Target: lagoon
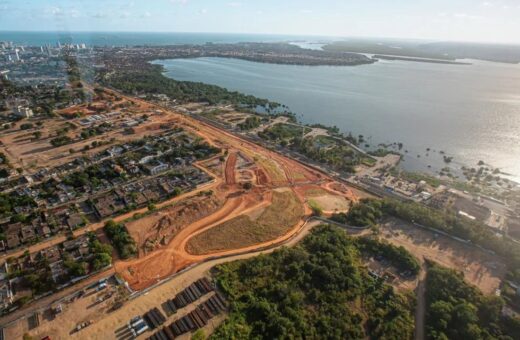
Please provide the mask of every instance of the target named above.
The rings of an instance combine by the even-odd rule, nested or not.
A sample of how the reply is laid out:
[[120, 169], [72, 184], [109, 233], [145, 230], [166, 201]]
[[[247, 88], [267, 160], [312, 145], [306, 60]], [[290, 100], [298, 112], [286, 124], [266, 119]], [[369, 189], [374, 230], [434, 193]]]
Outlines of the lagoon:
[[212, 58], [158, 60], [165, 68], [165, 75], [177, 80], [202, 82], [221, 86], [286, 104], [305, 123], [320, 123], [338, 126], [342, 131], [364, 136], [373, 149], [380, 143], [402, 142], [406, 151], [403, 166], [409, 170], [426, 170], [437, 171], [446, 166], [440, 150], [455, 158], [448, 166], [455, 170], [464, 165], [475, 167], [480, 159], [510, 174], [512, 179], [520, 180], [520, 65], [514, 65], [471, 60], [472, 65], [450, 65], [402, 61], [381, 61], [376, 64], [348, 67], [272, 65], [234, 59]]

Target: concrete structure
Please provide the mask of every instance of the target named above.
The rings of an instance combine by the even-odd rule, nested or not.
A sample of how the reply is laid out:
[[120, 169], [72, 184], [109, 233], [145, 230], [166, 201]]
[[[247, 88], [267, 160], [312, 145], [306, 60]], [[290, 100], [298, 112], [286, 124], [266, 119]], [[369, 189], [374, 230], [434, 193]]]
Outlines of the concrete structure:
[[4, 70], [0, 71], [0, 78], [5, 78], [3, 79], [9, 80], [8, 75], [8, 73], [11, 71], [7, 70]]
[[19, 117], [28, 118], [33, 117], [33, 112], [30, 108], [21, 106], [17, 106], [13, 108], [13, 113], [14, 115]]

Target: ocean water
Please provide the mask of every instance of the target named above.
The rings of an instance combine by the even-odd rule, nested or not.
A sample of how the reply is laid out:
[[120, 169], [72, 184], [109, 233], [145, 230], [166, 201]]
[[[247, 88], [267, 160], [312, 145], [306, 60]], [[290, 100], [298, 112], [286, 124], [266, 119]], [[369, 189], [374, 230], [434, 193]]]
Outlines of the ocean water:
[[375, 64], [351, 67], [272, 65], [232, 59], [212, 58], [157, 61], [165, 67], [166, 75], [178, 80], [197, 81], [213, 84], [276, 101], [288, 105], [304, 123], [321, 123], [338, 126], [342, 131], [364, 136], [373, 148], [380, 143], [402, 142], [406, 151], [403, 166], [410, 170], [426, 170], [437, 171], [446, 166], [441, 151], [455, 158], [449, 167], [456, 170], [465, 165], [476, 167], [480, 159], [510, 174], [515, 181], [520, 181], [520, 66], [471, 60], [474, 65], [466, 66], [398, 61], [382, 61]]
[[53, 45], [58, 42], [65, 43], [84, 43], [91, 46], [115, 46], [138, 45], [162, 45], [185, 44], [204, 44], [208, 42], [217, 43], [260, 42], [299, 41], [309, 41], [309, 39], [316, 39], [316, 37], [311, 38], [302, 36], [280, 35], [250, 34], [197, 33], [190, 33], [124, 32], [16, 32], [0, 31], [0, 41], [10, 41], [20, 44], [38, 46], [49, 44]]

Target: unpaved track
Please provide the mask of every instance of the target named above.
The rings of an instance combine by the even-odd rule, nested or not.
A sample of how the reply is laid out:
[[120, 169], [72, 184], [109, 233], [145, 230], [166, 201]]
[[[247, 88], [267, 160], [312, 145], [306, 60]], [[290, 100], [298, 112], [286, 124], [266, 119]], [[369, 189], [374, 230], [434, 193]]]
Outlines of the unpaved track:
[[[193, 263], [204, 259], [204, 257], [195, 257], [188, 254], [185, 250], [186, 242], [191, 236], [237, 216], [252, 210], [264, 207], [270, 204], [270, 200], [256, 201], [245, 195], [241, 195], [229, 198], [224, 204], [223, 207], [213, 214], [199, 220], [182, 229], [165, 248], [153, 252], [142, 258], [128, 261], [119, 261], [115, 264], [116, 270], [119, 273], [129, 282], [133, 289], [142, 289], [156, 282], [158, 279], [166, 277]], [[210, 256], [217, 256], [213, 254]]]
[[[263, 254], [271, 253], [275, 250], [283, 246], [294, 246], [306, 236], [313, 228], [322, 223], [318, 221], [310, 221], [300, 228], [298, 233], [285, 242], [269, 249], [216, 259], [201, 263], [185, 272], [179, 274], [170, 280], [128, 303], [118, 310], [105, 316], [102, 320], [83, 330], [70, 336], [71, 339], [116, 339], [114, 331], [122, 326], [136, 315], [142, 315], [152, 308], [156, 307], [168, 299], [170, 299], [183, 288], [204, 275], [206, 275], [210, 269], [217, 265], [238, 260], [242, 260], [254, 257]], [[63, 314], [56, 319], [54, 323], [59, 323], [61, 329], [66, 330], [72, 329], [76, 325], [74, 318], [67, 318], [67, 314]], [[60, 338], [57, 334], [51, 338]], [[65, 338], [69, 338], [67, 333]], [[45, 335], [41, 333], [37, 335]], [[147, 333], [148, 336], [152, 333]]]
[[[41, 242], [31, 246], [21, 248], [18, 250], [2, 254], [0, 260], [11, 257], [18, 257], [24, 254], [27, 250], [31, 253], [34, 253], [44, 249], [61, 243], [67, 240], [67, 237], [63, 235], [59, 235], [46, 241]], [[78, 237], [91, 231], [95, 231], [103, 227], [107, 221], [112, 219], [117, 222], [121, 222], [133, 218], [135, 214], [142, 214], [149, 211], [148, 207], [144, 207], [118, 216], [106, 219], [100, 222], [94, 223], [73, 232], [74, 237]], [[156, 204], [157, 209], [170, 205], [182, 200], [196, 195], [204, 191], [211, 190], [221, 184], [221, 179], [216, 178], [214, 181], [201, 186], [194, 190], [180, 195], [163, 202]]]
[[[294, 191], [294, 186], [312, 184], [320, 186], [333, 181], [329, 176], [275, 152], [241, 138], [231, 133], [190, 117], [144, 101], [126, 96], [116, 91], [111, 91], [121, 96], [147, 105], [152, 109], [156, 107], [166, 112], [175, 122], [187, 130], [198, 135], [211, 145], [228, 150], [229, 154], [226, 162], [223, 176], [217, 177], [217, 181], [212, 187], [214, 193], [225, 200], [223, 207], [213, 214], [191, 224], [182, 229], [165, 248], [153, 252], [142, 258], [126, 261], [118, 261], [115, 265], [116, 271], [124, 277], [134, 289], [143, 289], [193, 263], [203, 261], [213, 257], [226, 256], [271, 246], [287, 240], [296, 234], [303, 223], [303, 219], [287, 233], [271, 241], [244, 248], [204, 255], [191, 255], [185, 249], [188, 241], [191, 237], [233, 218], [267, 206], [271, 203], [272, 196], [269, 191], [279, 188], [290, 188]], [[245, 191], [237, 186], [236, 179], [237, 171], [236, 167], [237, 153], [241, 153], [256, 163], [258, 170], [263, 172], [267, 177], [264, 185], [256, 187], [252, 190]], [[305, 208], [305, 216], [310, 216], [311, 210], [302, 199], [302, 204]], [[340, 194], [352, 200], [356, 199], [350, 192]], [[279, 177], [276, 181], [268, 175], [271, 171], [277, 171], [271, 175]], [[275, 167], [268, 170], [259, 164]]]
[[423, 264], [419, 275], [417, 289], [416, 287], [417, 298], [415, 316], [415, 340], [425, 340], [425, 315], [426, 311], [425, 292], [426, 288], [425, 285], [425, 281], [427, 273], [427, 265]]
[[229, 156], [226, 163], [226, 168], [225, 172], [226, 182], [229, 185], [234, 185], [236, 184], [235, 173], [235, 168], [237, 160], [237, 154], [238, 153], [234, 152], [229, 155]]

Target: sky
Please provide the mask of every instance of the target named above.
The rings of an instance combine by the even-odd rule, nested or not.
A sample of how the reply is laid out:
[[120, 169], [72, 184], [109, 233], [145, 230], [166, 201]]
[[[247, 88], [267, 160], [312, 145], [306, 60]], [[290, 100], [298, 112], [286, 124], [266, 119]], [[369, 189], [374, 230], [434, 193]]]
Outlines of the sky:
[[475, 41], [505, 43], [520, 43], [520, 0], [300, 0], [137, 0], [0, 0], [0, 31], [122, 31], [248, 33], [353, 37], [383, 37], [461, 41]]

